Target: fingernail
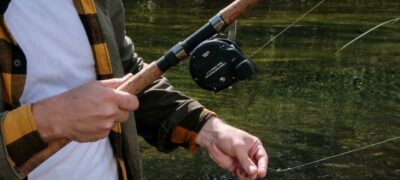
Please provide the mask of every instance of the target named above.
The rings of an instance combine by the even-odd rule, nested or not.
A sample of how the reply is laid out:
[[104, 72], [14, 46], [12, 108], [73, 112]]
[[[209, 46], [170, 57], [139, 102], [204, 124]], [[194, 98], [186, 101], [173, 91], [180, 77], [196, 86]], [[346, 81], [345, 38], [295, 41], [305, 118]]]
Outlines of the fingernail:
[[120, 79], [125, 79], [123, 80], [128, 79], [132, 76], [134, 76], [130, 73], [129, 73], [125, 75]]
[[253, 174], [257, 172], [257, 167], [253, 165], [252, 164], [249, 168], [249, 174]]

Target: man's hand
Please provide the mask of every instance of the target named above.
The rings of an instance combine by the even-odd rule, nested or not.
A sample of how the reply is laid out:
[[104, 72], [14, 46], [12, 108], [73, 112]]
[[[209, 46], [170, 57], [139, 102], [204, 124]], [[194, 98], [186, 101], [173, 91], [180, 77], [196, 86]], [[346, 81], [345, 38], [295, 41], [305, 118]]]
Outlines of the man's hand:
[[210, 118], [203, 127], [196, 138], [196, 143], [208, 149], [209, 154], [214, 161], [222, 167], [238, 175], [240, 179], [255, 179], [258, 177], [265, 177], [267, 172], [268, 156], [262, 145], [261, 141], [257, 138], [243, 131], [226, 124], [217, 118]]
[[99, 81], [94, 81], [63, 93], [46, 99], [33, 104], [32, 111], [39, 133], [44, 141], [48, 142], [60, 138], [66, 138], [74, 141], [83, 142], [89, 142], [98, 140], [107, 137], [116, 122], [123, 122], [127, 120], [130, 111], [137, 109], [139, 104], [136, 96], [128, 93], [116, 90], [115, 89], [132, 75], [131, 74], [121, 78]]

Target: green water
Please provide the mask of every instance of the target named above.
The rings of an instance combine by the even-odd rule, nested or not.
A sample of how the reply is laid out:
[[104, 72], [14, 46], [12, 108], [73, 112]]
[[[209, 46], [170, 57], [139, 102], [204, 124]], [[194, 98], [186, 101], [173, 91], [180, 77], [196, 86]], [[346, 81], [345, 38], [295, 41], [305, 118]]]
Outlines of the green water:
[[[269, 166], [274, 169], [291, 167], [358, 148], [400, 135], [400, 21], [383, 26], [373, 31], [348, 47], [339, 54], [335, 54], [342, 46], [369, 29], [383, 22], [400, 16], [400, 0], [329, 0], [323, 4], [258, 53], [252, 59], [258, 70], [252, 80], [238, 83], [230, 89], [216, 94], [201, 89], [192, 81], [188, 72], [188, 62], [184, 62], [169, 71], [166, 75], [176, 88], [197, 99], [206, 106], [216, 112], [228, 122], [258, 136], [265, 146], [270, 157]], [[127, 33], [135, 40], [137, 52], [149, 62], [161, 56], [164, 52], [196, 30], [218, 11], [230, 2], [225, 0], [216, 1], [206, 0], [141, 0], [139, 1], [126, 1], [127, 19]], [[286, 172], [268, 172], [268, 179], [400, 179], [400, 139], [350, 154]], [[238, 22], [238, 38], [243, 44], [244, 53], [249, 55], [319, 2], [312, 0], [265, 0]], [[212, 162], [204, 150], [192, 155], [182, 149], [170, 154], [161, 154], [148, 145], [143, 143], [141, 148], [145, 173], [149, 179], [236, 179], [231, 174], [221, 169]]]

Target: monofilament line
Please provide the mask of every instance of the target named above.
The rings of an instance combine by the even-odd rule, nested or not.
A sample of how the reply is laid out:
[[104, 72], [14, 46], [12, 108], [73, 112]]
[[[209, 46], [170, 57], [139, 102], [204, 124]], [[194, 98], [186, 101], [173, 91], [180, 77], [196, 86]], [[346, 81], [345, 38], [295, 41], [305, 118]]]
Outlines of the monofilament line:
[[316, 5], [304, 14], [297, 19], [291, 24], [288, 26], [283, 30], [271, 39], [266, 43], [259, 48], [248, 57], [249, 59], [253, 57], [256, 54], [262, 49], [273, 41], [278, 37], [285, 32], [290, 28], [296, 24], [296, 23], [302, 19], [311, 12], [319, 6], [324, 2], [326, 1], [324, 0], [321, 1]]
[[355, 149], [345, 152], [328, 157], [323, 158], [318, 160], [302, 164], [297, 166], [291, 167], [285, 169], [277, 168], [279, 169], [267, 168], [275, 172], [284, 172], [292, 170], [302, 168], [300, 167], [308, 166], [314, 164], [331, 159], [346, 155], [352, 153], [362, 150], [366, 149], [382, 144], [389, 142], [394, 141], [400, 138], [400, 136], [392, 138], [383, 141], [372, 144], [359, 148]]
[[389, 23], [393, 23], [399, 21], [400, 19], [400, 17], [397, 18], [393, 19], [392, 19], [388, 21], [382, 23], [370, 29], [357, 37], [349, 42], [337, 51], [336, 53], [339, 53], [354, 42], [361, 38], [372, 31], [376, 29]]

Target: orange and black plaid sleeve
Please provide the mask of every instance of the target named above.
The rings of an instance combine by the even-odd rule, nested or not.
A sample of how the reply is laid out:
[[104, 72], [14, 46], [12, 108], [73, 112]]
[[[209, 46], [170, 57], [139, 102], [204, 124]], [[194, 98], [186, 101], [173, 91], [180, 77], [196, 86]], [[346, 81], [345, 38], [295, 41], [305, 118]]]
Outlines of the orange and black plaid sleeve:
[[191, 115], [185, 119], [183, 120], [173, 129], [171, 137], [171, 142], [178, 144], [188, 149], [189, 151], [190, 152], [194, 152], [198, 150], [199, 145], [195, 143], [196, 138], [201, 129], [207, 121], [209, 119], [217, 115], [213, 112], [207, 109], [203, 108], [200, 112], [201, 113], [196, 113]]
[[42, 140], [38, 132], [31, 110], [31, 104], [26, 104], [28, 105], [21, 106], [11, 111], [5, 112], [1, 126], [2, 128], [3, 141], [6, 147], [8, 158], [12, 166], [17, 167], [21, 166], [35, 154], [46, 148], [47, 144]]

